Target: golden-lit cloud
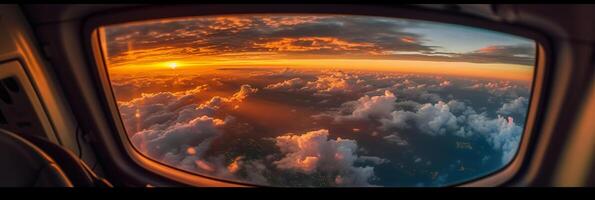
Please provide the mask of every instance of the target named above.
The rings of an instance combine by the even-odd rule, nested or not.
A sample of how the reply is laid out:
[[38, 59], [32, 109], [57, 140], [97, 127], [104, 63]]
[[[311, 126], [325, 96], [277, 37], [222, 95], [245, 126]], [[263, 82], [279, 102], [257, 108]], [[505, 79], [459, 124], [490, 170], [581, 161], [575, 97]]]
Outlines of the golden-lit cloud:
[[407, 37], [403, 37], [402, 36], [401, 41], [408, 43], [415, 43], [416, 41], [416, 39], [412, 37], [409, 37], [405, 36]]
[[279, 40], [263, 43], [255, 43], [254, 46], [259, 47], [265, 48], [269, 51], [278, 51], [282, 52], [287, 51], [291, 52], [294, 51], [310, 51], [323, 50], [344, 51], [359, 50], [362, 48], [374, 47], [374, 45], [369, 43], [359, 43], [342, 40], [338, 38], [328, 37], [302, 37], [298, 38], [282, 38]]
[[496, 51], [497, 49], [498, 51], [498, 47], [493, 45], [489, 45], [491, 46], [487, 46], [479, 49], [478, 52], [483, 53], [492, 53]]
[[241, 156], [239, 156], [234, 159], [233, 160], [227, 167], [228, 171], [232, 173], [234, 173], [238, 171], [240, 169], [241, 161], [244, 158]]
[[217, 17], [213, 19], [214, 23], [213, 23], [207, 27], [211, 30], [220, 31], [229, 31], [233, 33], [235, 33], [248, 28], [252, 25], [252, 20], [248, 19], [249, 18], [235, 17], [231, 17], [227, 16], [225, 17]]
[[261, 18], [261, 19], [266, 25], [271, 27], [273, 28], [277, 28], [281, 26], [292, 26], [300, 24], [314, 22], [321, 19], [326, 18], [323, 16], [266, 16]]

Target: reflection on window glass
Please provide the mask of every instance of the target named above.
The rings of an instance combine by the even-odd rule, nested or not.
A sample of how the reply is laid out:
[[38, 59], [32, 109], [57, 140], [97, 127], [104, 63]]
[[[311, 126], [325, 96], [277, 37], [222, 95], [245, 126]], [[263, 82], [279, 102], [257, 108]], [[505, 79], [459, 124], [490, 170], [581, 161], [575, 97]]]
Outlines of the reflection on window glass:
[[463, 26], [405, 19], [342, 15], [230, 15], [157, 20], [100, 27], [100, 31], [107, 68], [121, 117], [130, 141], [137, 150], [152, 159], [182, 170], [219, 179], [260, 185], [283, 186], [443, 186], [464, 182], [499, 170], [512, 160], [518, 149], [527, 113], [533, 74], [536, 46], [534, 41], [506, 34]]

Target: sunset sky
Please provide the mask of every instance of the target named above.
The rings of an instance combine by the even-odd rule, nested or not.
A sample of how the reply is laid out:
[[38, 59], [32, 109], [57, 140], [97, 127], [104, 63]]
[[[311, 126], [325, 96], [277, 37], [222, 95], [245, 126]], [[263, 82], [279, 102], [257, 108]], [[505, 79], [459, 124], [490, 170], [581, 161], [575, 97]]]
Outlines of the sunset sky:
[[113, 73], [123, 72], [158, 71], [175, 69], [194, 71], [224, 67], [284, 67], [307, 68], [340, 68], [364, 70], [383, 70], [422, 73], [428, 73], [522, 80], [531, 80], [535, 55], [535, 43], [531, 40], [505, 34], [462, 26], [421, 21], [390, 18], [336, 15], [235, 15], [231, 16], [215, 16], [159, 20], [110, 26], [99, 29], [102, 39], [109, 69]]

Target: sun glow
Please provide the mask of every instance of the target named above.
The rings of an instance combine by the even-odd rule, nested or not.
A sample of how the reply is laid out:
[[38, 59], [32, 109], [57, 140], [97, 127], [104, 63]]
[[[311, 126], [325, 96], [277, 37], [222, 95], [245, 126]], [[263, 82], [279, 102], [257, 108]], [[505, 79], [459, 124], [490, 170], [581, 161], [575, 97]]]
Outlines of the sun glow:
[[171, 62], [167, 63], [167, 66], [172, 69], [176, 69], [178, 67], [178, 63], [174, 62]]
[[199, 59], [188, 59], [183, 61], [184, 65], [184, 70], [180, 68], [180, 61], [173, 62], [163, 62], [159, 65], [143, 64], [142, 63], [123, 66], [111, 69], [111, 73], [130, 73], [134, 72], [153, 73], [164, 73], [164, 67], [168, 70], [178, 70], [187, 71], [193, 73], [209, 69], [214, 69], [222, 67], [234, 68], [251, 67], [282, 67], [316, 69], [347, 69], [373, 71], [385, 71], [442, 75], [449, 75], [475, 77], [505, 79], [530, 81], [532, 79], [533, 69], [529, 67], [521, 65], [502, 63], [479, 63], [457, 62], [431, 61], [405, 60], [360, 59], [252, 59], [254, 60], [247, 59], [243, 60], [235, 59], [219, 59], [207, 57], [202, 57]]

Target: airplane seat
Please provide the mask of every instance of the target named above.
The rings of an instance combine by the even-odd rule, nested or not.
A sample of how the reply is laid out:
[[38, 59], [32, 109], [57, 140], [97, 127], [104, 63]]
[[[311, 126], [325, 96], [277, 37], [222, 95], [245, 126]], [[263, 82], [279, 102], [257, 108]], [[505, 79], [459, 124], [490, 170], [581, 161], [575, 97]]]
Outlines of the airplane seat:
[[80, 187], [113, 187], [107, 180], [100, 177], [95, 174], [91, 168], [87, 165], [73, 153], [71, 151], [67, 150], [60, 146], [36, 135], [20, 135], [42, 149], [59, 163], [62, 168], [67, 176], [72, 181], [75, 186]]
[[100, 186], [111, 187], [111, 184], [105, 180], [98, 177], [79, 159], [70, 152], [57, 145], [42, 138], [30, 135], [20, 135], [1, 129], [0, 130], [0, 187], [87, 187]]
[[5, 187], [72, 187], [73, 185], [61, 169], [52, 158], [30, 142], [15, 134], [4, 130], [0, 130], [0, 186]]

